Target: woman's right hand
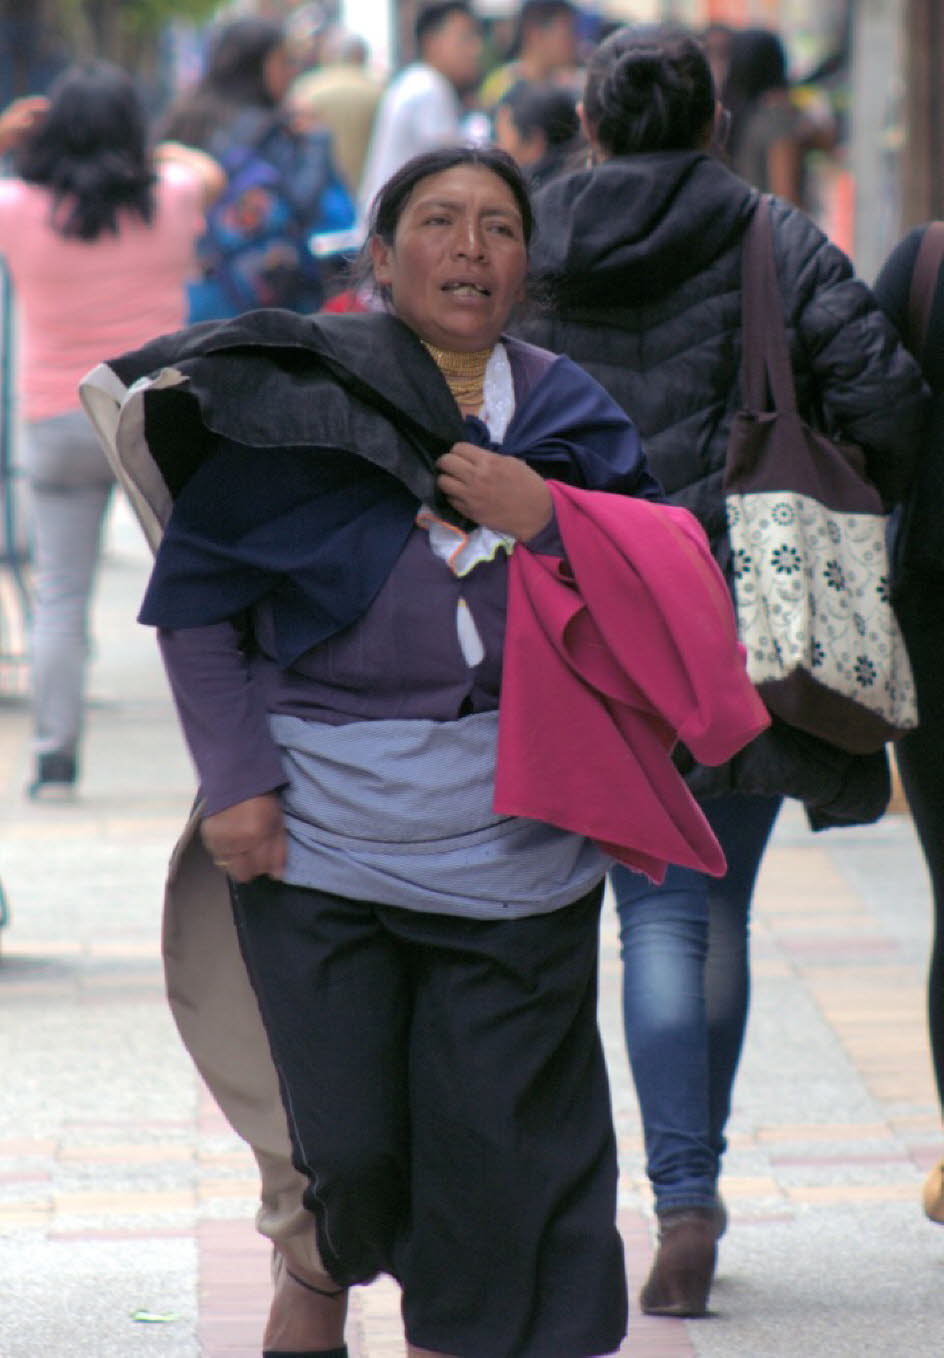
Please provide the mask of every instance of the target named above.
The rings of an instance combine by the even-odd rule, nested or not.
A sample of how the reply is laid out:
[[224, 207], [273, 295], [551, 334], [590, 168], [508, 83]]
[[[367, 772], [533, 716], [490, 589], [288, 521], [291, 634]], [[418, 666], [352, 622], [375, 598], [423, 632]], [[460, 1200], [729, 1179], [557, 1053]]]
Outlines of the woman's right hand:
[[248, 799], [205, 818], [202, 823], [201, 832], [204, 843], [215, 863], [237, 882], [243, 883], [263, 875], [279, 880], [284, 869], [286, 853], [286, 837], [280, 799], [276, 793], [269, 793]]
[[437, 461], [438, 485], [453, 506], [470, 519], [499, 533], [506, 533], [526, 542], [547, 526], [553, 516], [553, 501], [544, 479], [521, 459], [499, 454], [466, 442], [458, 442]]

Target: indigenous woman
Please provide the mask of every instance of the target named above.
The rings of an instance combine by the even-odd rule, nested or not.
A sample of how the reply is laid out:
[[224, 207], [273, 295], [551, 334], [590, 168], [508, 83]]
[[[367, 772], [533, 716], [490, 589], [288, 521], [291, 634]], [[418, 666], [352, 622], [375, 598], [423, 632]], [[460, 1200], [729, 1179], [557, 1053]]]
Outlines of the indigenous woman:
[[[629, 418], [573, 363], [502, 335], [524, 283], [532, 215], [520, 172], [502, 151], [453, 148], [416, 157], [380, 192], [367, 248], [385, 312], [313, 319], [271, 311], [169, 337], [100, 369], [86, 396], [129, 477], [126, 432], [144, 427], [158, 480], [139, 446], [136, 478], [161, 516], [161, 496], [175, 498], [141, 615], [155, 625], [202, 789], [202, 840], [231, 885], [236, 926], [277, 1072], [318, 1263], [302, 1273], [283, 1247], [265, 1353], [343, 1354], [344, 1289], [386, 1271], [400, 1280], [409, 1354], [484, 1358], [586, 1358], [618, 1349], [627, 1319], [622, 1247], [614, 1223], [616, 1164], [607, 1083], [596, 1023], [597, 931], [603, 873], [614, 855], [658, 876], [671, 856], [721, 872], [719, 850], [671, 762], [672, 732], [719, 761], [767, 721], [743, 671], [723, 581], [688, 512], [662, 507]], [[109, 385], [122, 410], [110, 432], [98, 398]], [[300, 1292], [307, 1294], [306, 1334], [288, 1316]]]

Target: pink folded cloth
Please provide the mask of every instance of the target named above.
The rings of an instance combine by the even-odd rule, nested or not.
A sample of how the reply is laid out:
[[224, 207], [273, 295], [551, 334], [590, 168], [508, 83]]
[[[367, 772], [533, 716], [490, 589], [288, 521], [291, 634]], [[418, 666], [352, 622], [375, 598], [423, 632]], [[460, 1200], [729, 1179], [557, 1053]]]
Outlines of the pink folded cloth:
[[669, 862], [722, 876], [727, 866], [719, 844], [671, 759], [672, 748], [680, 740], [700, 763], [722, 764], [769, 725], [769, 715], [747, 676], [731, 598], [699, 524], [687, 510], [609, 493], [580, 490], [549, 481], [565, 560], [516, 548], [511, 557], [494, 804], [496, 813], [529, 817], [584, 834], [615, 859], [659, 882]]

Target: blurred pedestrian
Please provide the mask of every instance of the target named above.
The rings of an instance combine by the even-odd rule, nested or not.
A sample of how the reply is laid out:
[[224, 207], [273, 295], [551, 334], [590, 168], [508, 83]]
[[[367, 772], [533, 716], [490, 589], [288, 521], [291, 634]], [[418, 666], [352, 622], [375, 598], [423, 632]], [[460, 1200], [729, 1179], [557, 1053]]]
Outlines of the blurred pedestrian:
[[532, 191], [537, 190], [559, 174], [576, 167], [587, 151], [578, 116], [576, 96], [567, 89], [553, 85], [537, 85], [522, 81], [510, 89], [496, 107], [494, 118], [495, 143], [514, 157], [525, 173]]
[[[722, 481], [732, 423], [740, 405], [741, 256], [744, 233], [758, 201], [757, 193], [708, 153], [720, 112], [705, 52], [694, 39], [670, 27], [619, 31], [596, 50], [589, 67], [582, 114], [597, 166], [553, 182], [537, 196], [533, 267], [540, 290], [552, 296], [551, 312], [520, 323], [518, 333], [573, 358], [598, 378], [636, 422], [669, 500], [692, 509], [706, 530], [720, 566], [731, 571]], [[640, 1103], [660, 1234], [659, 1251], [640, 1298], [645, 1312], [698, 1316], [706, 1310], [724, 1212], [716, 1192], [731, 1098], [746, 1023], [749, 986], [748, 919], [757, 871], [784, 794], [803, 801], [816, 826], [874, 821], [889, 796], [885, 755], [853, 756], [777, 722], [723, 769], [692, 768], [688, 779], [725, 852], [728, 873], [718, 881], [692, 869], [670, 868], [661, 887], [619, 866], [612, 874], [621, 924], [626, 1041]], [[771, 219], [798, 397], [804, 416], [863, 446], [870, 475], [890, 503], [907, 485], [926, 407], [920, 374], [847, 260], [802, 212], [773, 199]]]
[[282, 28], [263, 19], [244, 18], [221, 25], [210, 37], [206, 68], [195, 89], [180, 97], [163, 123], [163, 135], [211, 154], [226, 170], [226, 185], [208, 218], [198, 249], [199, 270], [188, 286], [188, 318], [192, 321], [230, 317], [261, 307], [281, 307], [301, 312], [316, 311], [325, 297], [323, 271], [310, 242], [313, 233], [343, 231], [355, 225], [355, 204], [335, 169], [330, 131], [297, 128], [283, 102], [294, 75], [293, 60]]
[[[944, 1116], [944, 679], [940, 660], [944, 643], [944, 326], [944, 222], [912, 230], [890, 254], [875, 283], [876, 298], [920, 362], [934, 396], [931, 422], [919, 450], [919, 465], [911, 495], [898, 518], [892, 552], [894, 600], [911, 659], [919, 704], [919, 728], [896, 744], [896, 758], [930, 879], [933, 904], [932, 942], [928, 980], [927, 1005], [932, 1061], [941, 1110]], [[931, 1220], [944, 1224], [944, 1158], [929, 1174], [924, 1191], [924, 1209]]]
[[480, 75], [482, 40], [479, 22], [467, 0], [439, 0], [419, 10], [415, 24], [417, 59], [392, 80], [379, 106], [359, 194], [361, 212], [366, 219], [377, 191], [407, 160], [422, 152], [442, 145], [457, 144], [463, 140], [464, 96], [475, 89]]
[[712, 74], [716, 91], [723, 90], [727, 76], [730, 60], [731, 45], [735, 30], [728, 23], [714, 22], [707, 25], [701, 33], [700, 37]]
[[361, 179], [377, 110], [383, 92], [380, 83], [366, 70], [369, 52], [367, 43], [358, 35], [335, 29], [326, 35], [322, 49], [324, 62], [319, 69], [308, 72], [295, 80], [288, 93], [289, 106], [326, 127], [332, 137], [336, 163], [350, 191], [356, 195]]
[[103, 522], [114, 481], [97, 440], [78, 404], [77, 382], [105, 352], [184, 323], [184, 282], [192, 270], [194, 244], [203, 227], [203, 210], [222, 186], [222, 172], [207, 156], [166, 144], [150, 155], [145, 109], [131, 78], [112, 64], [91, 63], [70, 68], [53, 84], [48, 101], [20, 100], [0, 115], [0, 147], [12, 148], [14, 176], [0, 181], [0, 250], [11, 272], [21, 334], [20, 387], [25, 426], [23, 464], [30, 489], [34, 595], [31, 634], [31, 689], [34, 718], [32, 795], [71, 789], [77, 780], [88, 643], [88, 618]]
[[745, 180], [763, 192], [769, 192], [800, 207], [807, 207], [806, 170], [807, 131], [804, 117], [791, 98], [786, 51], [779, 35], [772, 31], [758, 28], [734, 31], [729, 46], [726, 78], [722, 91], [722, 101], [732, 117], [726, 145], [732, 167]]
[[578, 52], [577, 7], [569, 0], [524, 0], [519, 11], [513, 59], [489, 74], [480, 89], [480, 100], [486, 110], [493, 109], [511, 87], [521, 81], [537, 84], [566, 82], [574, 86]]

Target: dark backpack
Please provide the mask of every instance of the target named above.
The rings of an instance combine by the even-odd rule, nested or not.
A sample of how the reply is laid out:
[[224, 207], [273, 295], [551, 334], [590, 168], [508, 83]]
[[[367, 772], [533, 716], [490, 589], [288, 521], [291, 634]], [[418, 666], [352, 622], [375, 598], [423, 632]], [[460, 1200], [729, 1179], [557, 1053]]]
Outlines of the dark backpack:
[[320, 200], [331, 174], [330, 152], [316, 139], [295, 136], [279, 121], [268, 119], [253, 137], [231, 140], [226, 147], [214, 153], [227, 174], [226, 188], [207, 213], [205, 233], [198, 245], [198, 260], [205, 279], [218, 288], [230, 308], [238, 313], [262, 307], [281, 307], [312, 312], [322, 303], [323, 293], [320, 268], [307, 241], [317, 218]]

